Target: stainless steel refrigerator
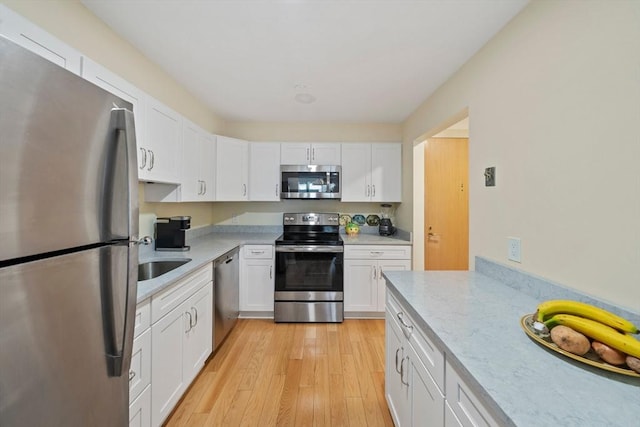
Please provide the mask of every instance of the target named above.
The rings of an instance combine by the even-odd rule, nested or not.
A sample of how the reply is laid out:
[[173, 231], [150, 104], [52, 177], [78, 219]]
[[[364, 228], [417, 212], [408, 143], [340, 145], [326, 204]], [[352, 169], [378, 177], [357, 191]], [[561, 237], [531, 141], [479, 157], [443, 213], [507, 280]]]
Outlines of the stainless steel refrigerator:
[[7, 40], [0, 36], [0, 426], [124, 426], [128, 424], [128, 375], [132, 346], [137, 284], [137, 253], [138, 215], [136, 153], [132, 109], [130, 104]]

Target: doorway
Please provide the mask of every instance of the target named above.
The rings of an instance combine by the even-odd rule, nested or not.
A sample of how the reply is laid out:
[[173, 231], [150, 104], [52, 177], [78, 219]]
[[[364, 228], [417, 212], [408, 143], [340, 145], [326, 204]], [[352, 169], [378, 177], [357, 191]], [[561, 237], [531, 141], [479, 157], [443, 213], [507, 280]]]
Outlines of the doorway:
[[468, 137], [448, 137], [446, 131], [427, 139], [424, 145], [424, 257], [425, 270], [468, 270], [469, 266], [468, 193]]

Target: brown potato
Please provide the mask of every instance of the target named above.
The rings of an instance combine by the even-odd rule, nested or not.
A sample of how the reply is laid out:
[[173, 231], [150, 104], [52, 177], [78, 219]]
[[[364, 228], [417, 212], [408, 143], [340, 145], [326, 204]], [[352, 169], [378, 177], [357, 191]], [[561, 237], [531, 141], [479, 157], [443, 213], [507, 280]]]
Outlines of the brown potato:
[[626, 363], [629, 368], [638, 373], [640, 373], [640, 359], [629, 355], [627, 355], [626, 359]]
[[562, 325], [558, 325], [551, 329], [550, 333], [552, 341], [562, 349], [569, 352], [579, 355], [584, 355], [589, 351], [590, 347], [589, 339], [584, 335], [568, 327]]
[[626, 354], [616, 349], [612, 348], [605, 344], [597, 341], [593, 341], [591, 346], [598, 356], [606, 362], [613, 365], [621, 365], [625, 363]]

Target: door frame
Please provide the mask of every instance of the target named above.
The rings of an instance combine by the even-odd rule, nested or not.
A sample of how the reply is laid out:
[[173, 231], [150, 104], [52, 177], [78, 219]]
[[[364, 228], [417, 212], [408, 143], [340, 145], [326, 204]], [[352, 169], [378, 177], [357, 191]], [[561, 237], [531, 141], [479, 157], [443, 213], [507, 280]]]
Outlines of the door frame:
[[[425, 144], [428, 139], [438, 134], [464, 119], [470, 117], [468, 108], [464, 108], [463, 110], [445, 120], [438, 126], [424, 133], [413, 141], [413, 248], [413, 270], [424, 270], [425, 248], [425, 229], [424, 206], [425, 202], [424, 193], [424, 185], [425, 173], [424, 169], [425, 159]], [[474, 270], [474, 263], [470, 253], [469, 256], [469, 269]], [[469, 126], [469, 134], [470, 132], [471, 123]]]

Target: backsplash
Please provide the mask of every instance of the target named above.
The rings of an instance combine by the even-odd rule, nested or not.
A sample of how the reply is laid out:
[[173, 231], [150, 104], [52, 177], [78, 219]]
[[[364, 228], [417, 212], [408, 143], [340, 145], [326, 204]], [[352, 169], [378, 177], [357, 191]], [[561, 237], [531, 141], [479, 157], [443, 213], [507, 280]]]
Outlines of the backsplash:
[[[481, 257], [476, 257], [475, 266], [475, 271], [499, 281], [511, 287], [540, 301], [540, 302], [551, 299], [568, 299], [575, 300], [591, 304], [602, 308], [627, 319], [636, 325], [640, 325], [640, 313], [634, 312], [627, 308], [617, 306], [597, 298], [566, 287], [548, 280]], [[532, 312], [535, 308], [536, 307], [532, 307]]]

